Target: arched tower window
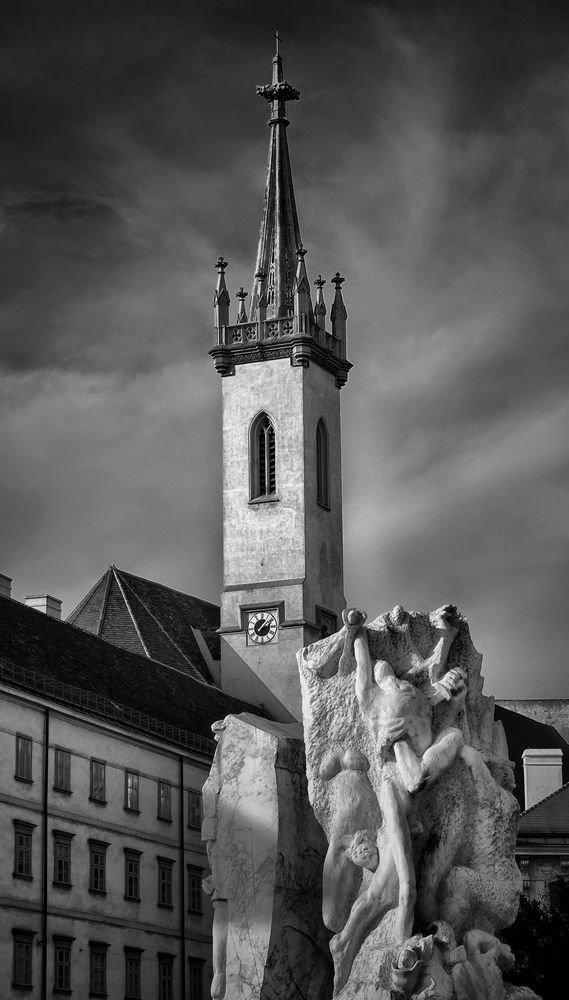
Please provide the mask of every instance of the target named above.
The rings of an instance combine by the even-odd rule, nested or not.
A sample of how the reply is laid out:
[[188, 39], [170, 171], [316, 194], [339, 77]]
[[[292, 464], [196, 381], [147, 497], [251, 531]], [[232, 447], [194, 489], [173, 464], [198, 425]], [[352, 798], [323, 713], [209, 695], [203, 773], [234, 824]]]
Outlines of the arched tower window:
[[276, 492], [276, 469], [275, 432], [273, 422], [267, 414], [263, 412], [258, 415], [251, 428], [250, 445], [250, 498], [255, 499], [273, 496]]
[[330, 504], [329, 481], [329, 460], [328, 435], [324, 421], [320, 419], [317, 426], [316, 435], [316, 461], [317, 483], [317, 503], [329, 509]]

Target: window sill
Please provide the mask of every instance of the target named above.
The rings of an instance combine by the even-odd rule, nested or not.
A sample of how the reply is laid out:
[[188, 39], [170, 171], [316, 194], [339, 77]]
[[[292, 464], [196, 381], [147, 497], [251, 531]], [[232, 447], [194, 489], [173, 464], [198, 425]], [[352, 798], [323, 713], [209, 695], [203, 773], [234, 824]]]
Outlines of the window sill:
[[53, 987], [52, 993], [59, 995], [66, 995], [68, 996], [72, 994], [72, 989], [62, 988]]
[[53, 791], [64, 795], [70, 796], [73, 794], [71, 789], [59, 787], [54, 785], [53, 787]]
[[126, 901], [132, 903], [140, 903], [141, 899], [141, 897], [136, 897], [125, 895], [124, 894], [123, 899]]
[[26, 991], [27, 992], [31, 992], [34, 988], [32, 984], [22, 984], [12, 983], [11, 985], [13, 990], [21, 991], [22, 992]]
[[195, 826], [188, 824], [187, 829], [194, 832], [201, 833], [201, 823], [199, 826]]
[[157, 820], [163, 823], [172, 824], [173, 821], [172, 818], [157, 816]]
[[248, 501], [249, 505], [253, 505], [265, 503], [271, 503], [280, 501], [280, 497], [274, 493], [269, 495], [252, 498]]
[[[13, 779], [22, 783], [29, 784], [29, 785], [33, 784], [33, 779], [21, 775], [15, 774]], [[34, 987], [20, 987], [24, 989], [30, 989]]]
[[[139, 815], [140, 813], [140, 809], [124, 805], [124, 811], [134, 814]], [[90, 994], [90, 996], [93, 995], [94, 997], [94, 994]]]
[[33, 881], [33, 877], [34, 876], [21, 873], [13, 872], [13, 878], [16, 878], [22, 880], [29, 881]]
[[192, 916], [201, 917], [203, 917], [203, 911], [201, 910], [196, 910], [188, 909], [188, 914]]
[[93, 796], [89, 796], [89, 801], [98, 805], [104, 806], [107, 804], [107, 800], [105, 799], [98, 798]]
[[72, 887], [72, 883], [64, 882], [53, 881], [52, 886], [57, 889], [70, 890]]
[[161, 902], [158, 902], [157, 905], [158, 908], [173, 910], [174, 908], [173, 904], [169, 904]]
[[89, 888], [89, 892], [90, 894], [103, 897], [107, 895], [107, 891], [105, 890], [96, 889], [92, 888]]

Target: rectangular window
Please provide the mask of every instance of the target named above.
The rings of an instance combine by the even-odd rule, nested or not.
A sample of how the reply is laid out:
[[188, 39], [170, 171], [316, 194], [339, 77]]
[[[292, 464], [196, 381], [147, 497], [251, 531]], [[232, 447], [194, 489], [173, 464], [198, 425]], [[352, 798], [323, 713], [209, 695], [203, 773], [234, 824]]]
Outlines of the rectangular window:
[[160, 953], [158, 955], [158, 1000], [173, 1000], [174, 996], [173, 975], [173, 970], [174, 956]]
[[171, 821], [171, 783], [164, 781], [158, 781], [158, 819], [166, 821]]
[[134, 948], [125, 946], [124, 950], [125, 954], [125, 1000], [140, 1000], [141, 996], [141, 959], [142, 949]]
[[15, 778], [21, 781], [28, 782], [32, 782], [32, 739], [21, 735], [16, 735], [16, 749], [15, 772]]
[[58, 831], [53, 831], [54, 841], [54, 866], [53, 883], [58, 886], [67, 887], [71, 887], [71, 842], [74, 835], [64, 831]]
[[202, 889], [203, 869], [188, 865], [188, 912], [196, 914], [202, 914], [203, 910], [202, 903]]
[[89, 892], [104, 894], [106, 891], [106, 855], [108, 843], [98, 841], [89, 839], [90, 865], [90, 869]]
[[125, 773], [125, 809], [139, 812], [139, 775], [137, 772], [127, 771]]
[[62, 992], [65, 993], [71, 992], [71, 954], [73, 938], [66, 937], [54, 936], [54, 993]]
[[28, 879], [32, 879], [32, 835], [36, 825], [14, 819], [15, 842], [14, 845], [14, 867], [13, 876], [19, 878]]
[[190, 958], [188, 962], [189, 968], [189, 1000], [203, 1000], [203, 960]]
[[172, 907], [172, 875], [174, 862], [169, 859], [158, 857], [158, 905], [164, 907]]
[[90, 799], [97, 802], [105, 803], [105, 763], [99, 760], [91, 759], [90, 766]]
[[124, 849], [125, 859], [125, 899], [138, 901], [140, 898], [140, 862], [141, 852], [126, 848]]
[[201, 830], [202, 820], [202, 803], [201, 792], [190, 789], [188, 792], [188, 819], [187, 824], [190, 829]]
[[107, 993], [107, 954], [108, 944], [101, 942], [94, 942], [89, 942], [90, 954], [90, 996], [97, 997], [106, 997]]
[[68, 793], [71, 792], [71, 753], [63, 749], [55, 748], [55, 754], [54, 777], [54, 790]]
[[29, 989], [33, 987], [33, 939], [36, 932], [25, 929], [18, 929], [14, 928], [12, 931], [13, 939], [13, 957], [12, 980], [12, 987]]

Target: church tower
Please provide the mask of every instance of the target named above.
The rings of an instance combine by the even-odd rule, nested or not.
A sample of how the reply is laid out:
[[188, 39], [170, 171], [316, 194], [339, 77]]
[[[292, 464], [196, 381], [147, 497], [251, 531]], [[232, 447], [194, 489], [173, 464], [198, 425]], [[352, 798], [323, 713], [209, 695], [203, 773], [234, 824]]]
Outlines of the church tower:
[[342, 496], [340, 434], [340, 392], [352, 365], [346, 360], [346, 315], [339, 272], [332, 279], [334, 296], [327, 330], [322, 276], [318, 275], [313, 305], [295, 202], [287, 139], [286, 103], [301, 96], [284, 79], [277, 38], [271, 84], [257, 87], [257, 93], [271, 105], [268, 168], [256, 263], [249, 305], [244, 288], [239, 289], [236, 322], [230, 323], [230, 300], [225, 279], [226, 262], [221, 256], [217, 262], [218, 278], [214, 297], [215, 345], [210, 352], [222, 380], [223, 432], [223, 581], [221, 623], [221, 689], [263, 706], [282, 722], [301, 718], [300, 693], [296, 661], [296, 650], [339, 628], [345, 601], [343, 592]]

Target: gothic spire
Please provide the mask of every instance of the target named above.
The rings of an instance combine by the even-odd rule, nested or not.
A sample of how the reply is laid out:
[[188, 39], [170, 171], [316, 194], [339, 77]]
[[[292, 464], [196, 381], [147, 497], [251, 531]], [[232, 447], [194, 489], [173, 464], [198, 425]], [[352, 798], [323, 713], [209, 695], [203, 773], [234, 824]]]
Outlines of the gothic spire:
[[292, 315], [294, 307], [294, 289], [297, 248], [302, 245], [295, 201], [286, 132], [289, 122], [286, 116], [286, 101], [299, 99], [300, 93], [284, 80], [283, 63], [279, 51], [278, 31], [276, 37], [276, 50], [272, 64], [272, 81], [270, 85], [256, 86], [257, 93], [270, 103], [271, 115], [268, 124], [271, 129], [264, 203], [251, 299], [250, 320], [259, 320], [259, 303], [264, 310], [266, 301], [266, 318], [271, 319]]

